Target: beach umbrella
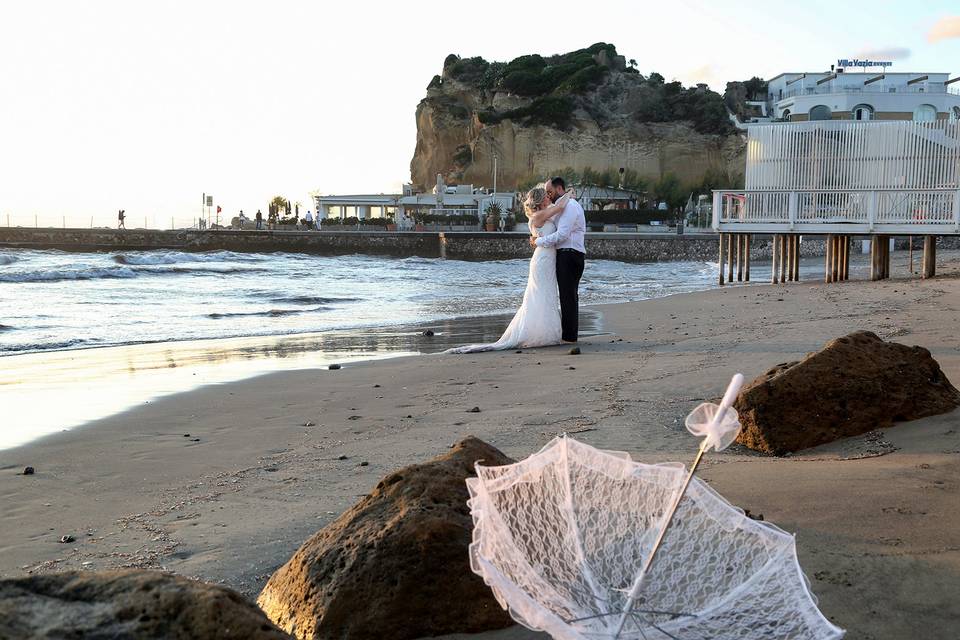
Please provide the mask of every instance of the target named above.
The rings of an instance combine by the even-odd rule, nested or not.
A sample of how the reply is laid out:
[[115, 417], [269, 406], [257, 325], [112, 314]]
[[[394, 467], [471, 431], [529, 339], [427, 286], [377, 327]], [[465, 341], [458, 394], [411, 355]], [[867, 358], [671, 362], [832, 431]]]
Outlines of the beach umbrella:
[[822, 616], [798, 562], [793, 536], [767, 522], [752, 520], [694, 475], [698, 463], [709, 449], [722, 450], [734, 440], [740, 428], [737, 413], [731, 406], [743, 381], [738, 373], [720, 405], [702, 403], [685, 419], [688, 430], [704, 438], [689, 472], [680, 464], [640, 464], [621, 452], [599, 450], [565, 436], [555, 438], [539, 452], [518, 463], [496, 467], [476, 466], [477, 478], [467, 479], [474, 530], [469, 552], [472, 570], [483, 578], [501, 604], [517, 622], [560, 639], [705, 640], [833, 639], [845, 633]]

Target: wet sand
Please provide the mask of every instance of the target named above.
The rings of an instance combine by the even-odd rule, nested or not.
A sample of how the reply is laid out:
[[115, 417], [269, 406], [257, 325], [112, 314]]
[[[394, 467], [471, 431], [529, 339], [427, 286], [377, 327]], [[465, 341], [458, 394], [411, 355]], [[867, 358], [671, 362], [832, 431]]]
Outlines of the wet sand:
[[[600, 308], [608, 334], [585, 339], [577, 357], [564, 347], [459, 356], [430, 355], [351, 364], [338, 371], [280, 372], [163, 397], [116, 415], [0, 453], [0, 575], [74, 568], [156, 567], [227, 584], [252, 596], [305, 539], [360, 498], [388, 471], [435, 456], [467, 434], [477, 435], [515, 458], [527, 456], [562, 431], [596, 446], [627, 451], [642, 462], [690, 461], [697, 445], [681, 426], [685, 414], [703, 399], [718, 396], [734, 370], [751, 379], [773, 365], [802, 357], [828, 340], [858, 329], [930, 349], [954, 384], [960, 383], [960, 268], [951, 263], [938, 279], [731, 288]], [[801, 563], [826, 615], [857, 639], [921, 637], [956, 638], [960, 587], [960, 411], [841, 441], [783, 459], [763, 457], [738, 447], [706, 458], [702, 476], [730, 501], [796, 534]], [[502, 639], [534, 637], [520, 628], [483, 636]], [[16, 475], [27, 464], [37, 468], [35, 476]], [[57, 543], [64, 533], [78, 537], [73, 545]]]

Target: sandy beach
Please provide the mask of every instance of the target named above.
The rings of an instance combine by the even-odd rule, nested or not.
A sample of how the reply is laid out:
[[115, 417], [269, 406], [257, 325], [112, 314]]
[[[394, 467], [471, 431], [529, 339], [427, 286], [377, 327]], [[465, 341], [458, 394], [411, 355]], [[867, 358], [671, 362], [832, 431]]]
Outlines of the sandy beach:
[[[252, 597], [305, 539], [359, 499], [388, 471], [433, 457], [466, 435], [476, 435], [517, 459], [529, 455], [563, 431], [598, 447], [623, 450], [644, 462], [690, 461], [697, 445], [682, 426], [684, 415], [700, 402], [720, 394], [733, 371], [741, 371], [749, 380], [776, 364], [800, 358], [831, 339], [859, 329], [930, 350], [954, 385], [960, 384], [960, 337], [955, 330], [960, 303], [960, 265], [951, 261], [936, 279], [735, 287], [599, 308], [608, 334], [589, 337], [576, 357], [562, 347], [460, 356], [425, 355], [346, 365], [343, 369], [281, 372], [171, 395], [79, 428], [0, 452], [0, 575], [127, 566], [159, 568], [222, 583]], [[960, 587], [960, 411], [850, 438], [785, 458], [762, 457], [738, 446], [706, 458], [701, 475], [733, 503], [796, 534], [801, 562], [824, 613], [853, 639], [956, 637]], [[489, 638], [533, 637], [522, 629], [489, 634]], [[27, 464], [37, 468], [34, 476], [17, 475]], [[65, 533], [77, 537], [72, 545], [57, 542]]]

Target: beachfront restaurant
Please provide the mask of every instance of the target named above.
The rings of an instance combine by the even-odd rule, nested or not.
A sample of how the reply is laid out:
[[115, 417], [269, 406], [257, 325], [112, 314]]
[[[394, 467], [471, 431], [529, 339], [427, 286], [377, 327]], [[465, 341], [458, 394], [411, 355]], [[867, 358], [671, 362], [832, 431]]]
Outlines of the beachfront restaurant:
[[427, 215], [470, 217], [478, 220], [492, 203], [497, 202], [504, 214], [515, 205], [516, 193], [488, 193], [471, 185], [450, 185], [430, 193], [417, 193], [407, 185], [402, 194], [321, 195], [313, 193], [317, 214], [320, 219], [335, 218], [342, 219], [355, 217], [361, 220], [380, 217], [392, 219], [398, 223], [405, 217], [411, 219]]

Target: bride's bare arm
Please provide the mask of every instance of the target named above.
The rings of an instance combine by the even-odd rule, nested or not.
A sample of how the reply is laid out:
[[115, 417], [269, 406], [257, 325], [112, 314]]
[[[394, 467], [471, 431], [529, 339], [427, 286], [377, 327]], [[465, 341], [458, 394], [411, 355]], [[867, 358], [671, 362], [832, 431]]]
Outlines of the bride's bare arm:
[[545, 208], [532, 213], [529, 218], [532, 226], [539, 228], [548, 220], [559, 213], [562, 212], [570, 198], [569, 194], [564, 194], [556, 203]]

